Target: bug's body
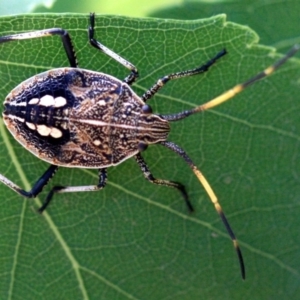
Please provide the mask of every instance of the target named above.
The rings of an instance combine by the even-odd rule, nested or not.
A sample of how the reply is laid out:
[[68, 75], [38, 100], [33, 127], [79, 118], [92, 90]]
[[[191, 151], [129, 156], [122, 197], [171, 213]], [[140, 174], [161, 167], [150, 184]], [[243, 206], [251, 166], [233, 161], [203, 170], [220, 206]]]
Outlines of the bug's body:
[[52, 164], [67, 167], [102, 168], [116, 165], [139, 152], [139, 145], [157, 143], [166, 140], [169, 130], [169, 123], [161, 117], [144, 111], [145, 103], [132, 90], [126, 83], [106, 74], [75, 68], [60, 68], [39, 74], [25, 81], [11, 91], [4, 102], [3, 119], [9, 130], [22, 145], [38, 157]]
[[70, 36], [66, 30], [59, 28], [54, 28], [0, 37], [0, 44], [12, 41], [58, 35], [60, 36], [71, 67], [55, 69], [37, 75], [25, 81], [10, 92], [4, 102], [4, 107], [3, 117], [8, 129], [21, 144], [39, 158], [45, 160], [51, 164], [44, 174], [40, 177], [30, 191], [25, 191], [0, 173], [0, 181], [19, 194], [28, 198], [36, 197], [53, 177], [59, 166], [89, 168], [97, 168], [99, 173], [99, 181], [97, 185], [83, 186], [53, 186], [39, 211], [45, 210], [55, 193], [98, 191], [105, 187], [107, 178], [106, 167], [116, 165], [129, 158], [134, 157], [146, 179], [152, 183], [177, 189], [182, 195], [190, 211], [194, 210], [189, 200], [184, 186], [177, 182], [154, 178], [140, 152], [144, 150], [150, 144], [160, 144], [172, 150], [185, 160], [205, 189], [222, 220], [232, 240], [239, 259], [242, 277], [245, 278], [245, 268], [241, 252], [236, 238], [225, 216], [217, 198], [206, 179], [184, 150], [167, 139], [170, 128], [169, 122], [183, 119], [191, 115], [216, 106], [230, 99], [258, 80], [271, 74], [299, 50], [299, 46], [293, 47], [284, 57], [268, 68], [243, 83], [239, 84], [213, 99], [192, 109], [169, 115], [155, 115], [146, 103], [150, 99], [170, 80], [201, 74], [207, 71], [215, 62], [226, 54], [225, 48], [200, 67], [167, 75], [161, 78], [139, 98], [129, 86], [138, 78], [138, 71], [135, 66], [99, 42], [94, 39], [95, 16], [91, 13], [88, 31], [89, 44], [112, 58], [130, 70], [130, 74], [122, 81], [110, 75], [78, 68], [77, 60]]

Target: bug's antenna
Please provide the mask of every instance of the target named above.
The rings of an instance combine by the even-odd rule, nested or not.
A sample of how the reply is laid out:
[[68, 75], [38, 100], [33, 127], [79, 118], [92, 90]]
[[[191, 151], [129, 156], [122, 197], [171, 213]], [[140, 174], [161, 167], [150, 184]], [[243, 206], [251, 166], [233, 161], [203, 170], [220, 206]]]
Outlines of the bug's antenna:
[[257, 81], [272, 74], [275, 71], [300, 50], [300, 45], [294, 45], [287, 53], [285, 56], [264, 70], [248, 80], [243, 83], [239, 84], [228, 90], [222, 94], [211, 100], [190, 110], [187, 110], [176, 114], [166, 115], [162, 115], [163, 118], [169, 121], [177, 121], [185, 118], [193, 114], [204, 111], [219, 105], [234, 97], [248, 87]]
[[242, 254], [237, 240], [233, 231], [231, 228], [229, 223], [216, 196], [214, 192], [206, 179], [200, 171], [186, 153], [186, 152], [174, 143], [168, 141], [160, 142], [160, 144], [168, 148], [176, 153], [185, 160], [192, 170], [206, 191], [211, 201], [214, 205], [217, 212], [221, 218], [224, 224], [226, 229], [229, 234], [234, 246], [238, 256], [241, 272], [242, 279], [245, 279], [245, 267]]
[[294, 45], [283, 58], [279, 60], [274, 64], [267, 68], [263, 71], [258, 74], [245, 82], [241, 84], [239, 84], [212, 100], [198, 107], [197, 108], [197, 112], [200, 111], [209, 109], [222, 103], [232, 98], [236, 95], [241, 92], [249, 86], [259, 80], [271, 74], [276, 70], [282, 65], [298, 51], [299, 51], [300, 47], [299, 45]]

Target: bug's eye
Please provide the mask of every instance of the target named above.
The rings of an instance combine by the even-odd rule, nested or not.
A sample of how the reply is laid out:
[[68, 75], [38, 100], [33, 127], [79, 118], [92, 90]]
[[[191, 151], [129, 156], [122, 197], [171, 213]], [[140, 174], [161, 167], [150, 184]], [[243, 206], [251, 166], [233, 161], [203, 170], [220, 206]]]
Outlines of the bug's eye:
[[145, 151], [147, 149], [148, 145], [142, 142], [139, 142], [138, 147], [139, 152]]
[[151, 106], [150, 106], [146, 104], [144, 106], [143, 104], [142, 110], [144, 114], [151, 114], [152, 113], [152, 109]]

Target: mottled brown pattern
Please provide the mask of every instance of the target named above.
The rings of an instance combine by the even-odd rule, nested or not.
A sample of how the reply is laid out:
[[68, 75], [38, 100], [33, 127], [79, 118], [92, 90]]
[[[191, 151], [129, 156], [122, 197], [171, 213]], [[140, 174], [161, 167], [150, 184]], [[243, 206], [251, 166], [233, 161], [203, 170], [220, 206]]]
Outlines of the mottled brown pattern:
[[[169, 125], [167, 121], [156, 115], [143, 112], [144, 103], [132, 90], [127, 84], [109, 75], [81, 69], [67, 68], [61, 68], [39, 74], [27, 80], [13, 90], [7, 97], [4, 103], [6, 108], [3, 114], [6, 125], [17, 140], [35, 155], [44, 160], [53, 164], [70, 167], [100, 168], [118, 164], [139, 152], [138, 143], [151, 144], [166, 140], [169, 130]], [[55, 97], [60, 96], [66, 99], [66, 105], [59, 107], [39, 105], [39, 103], [29, 104], [30, 100], [34, 98], [40, 98], [47, 94]], [[43, 136], [35, 129], [36, 125], [44, 125], [50, 128], [54, 128], [62, 132], [62, 136], [58, 138]]]

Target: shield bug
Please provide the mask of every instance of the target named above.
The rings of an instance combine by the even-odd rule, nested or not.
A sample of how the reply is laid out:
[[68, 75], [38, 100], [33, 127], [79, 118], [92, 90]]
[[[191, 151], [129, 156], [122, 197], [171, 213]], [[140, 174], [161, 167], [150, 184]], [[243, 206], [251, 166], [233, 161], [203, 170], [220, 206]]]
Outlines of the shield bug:
[[59, 68], [35, 75], [21, 83], [9, 93], [4, 102], [3, 120], [7, 127], [18, 142], [39, 158], [51, 164], [46, 171], [37, 181], [30, 191], [25, 191], [0, 173], [0, 181], [19, 194], [28, 198], [36, 197], [55, 174], [59, 167], [95, 168], [99, 171], [99, 181], [97, 185], [85, 186], [56, 186], [52, 187], [39, 211], [44, 211], [55, 193], [94, 191], [104, 188], [106, 184], [108, 167], [117, 165], [130, 157], [134, 157], [146, 179], [152, 183], [177, 189], [182, 195], [189, 210], [193, 212], [193, 206], [189, 200], [184, 186], [177, 182], [154, 178], [142, 156], [141, 152], [151, 144], [160, 144], [175, 152], [187, 163], [203, 186], [221, 218], [232, 240], [239, 259], [242, 277], [245, 278], [245, 268], [241, 252], [236, 238], [226, 218], [215, 194], [205, 178], [184, 150], [174, 143], [167, 140], [170, 129], [170, 122], [174, 122], [216, 106], [232, 98], [253, 83], [271, 74], [299, 50], [299, 46], [295, 46], [280, 60], [260, 73], [243, 83], [236, 86], [208, 102], [192, 109], [173, 114], [164, 115], [152, 113], [152, 109], [147, 103], [168, 81], [204, 73], [218, 60], [226, 54], [226, 49], [222, 50], [206, 63], [197, 68], [167, 75], [161, 78], [148, 90], [140, 97], [130, 87], [138, 77], [138, 71], [135, 66], [99, 42], [94, 38], [95, 16], [91, 13], [88, 34], [89, 43], [94, 47], [115, 60], [129, 70], [130, 74], [122, 81], [108, 74], [78, 68], [76, 56], [69, 33], [65, 30], [60, 28], [54, 28], [5, 36], [0, 37], [0, 44], [16, 40], [37, 38], [57, 35], [61, 37], [64, 49], [70, 63], [70, 67]]

